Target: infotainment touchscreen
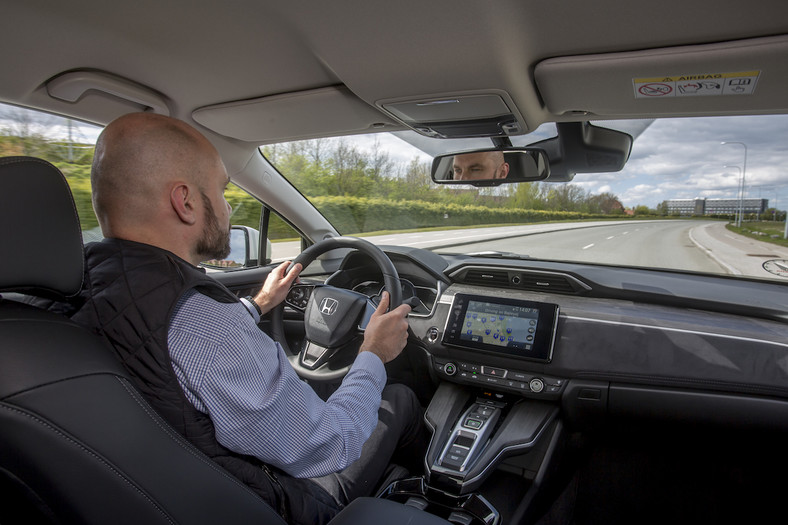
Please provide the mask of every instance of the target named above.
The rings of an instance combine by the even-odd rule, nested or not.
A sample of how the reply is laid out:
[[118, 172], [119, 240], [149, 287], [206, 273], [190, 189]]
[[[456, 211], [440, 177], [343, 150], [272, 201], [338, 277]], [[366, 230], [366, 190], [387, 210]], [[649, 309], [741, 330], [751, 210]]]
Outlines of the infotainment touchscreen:
[[456, 293], [443, 338], [445, 344], [506, 354], [517, 357], [547, 361], [551, 361], [558, 316], [558, 306], [554, 304]]

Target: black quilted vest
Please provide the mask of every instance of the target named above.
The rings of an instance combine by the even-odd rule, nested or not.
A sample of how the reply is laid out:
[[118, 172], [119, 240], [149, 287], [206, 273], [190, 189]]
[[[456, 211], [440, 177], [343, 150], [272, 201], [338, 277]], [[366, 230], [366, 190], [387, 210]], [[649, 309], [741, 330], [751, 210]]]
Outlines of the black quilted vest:
[[287, 519], [285, 495], [281, 485], [272, 477], [268, 468], [255, 458], [234, 453], [217, 442], [211, 420], [188, 401], [177, 380], [167, 348], [168, 326], [174, 307], [184, 292], [193, 289], [222, 303], [238, 302], [235, 295], [204, 272], [169, 252], [149, 245], [115, 239], [106, 239], [102, 242], [89, 244], [86, 249], [87, 273], [82, 306], [71, 318], [106, 338], [146, 399], [161, 416], [192, 444], [263, 497], [268, 503]]

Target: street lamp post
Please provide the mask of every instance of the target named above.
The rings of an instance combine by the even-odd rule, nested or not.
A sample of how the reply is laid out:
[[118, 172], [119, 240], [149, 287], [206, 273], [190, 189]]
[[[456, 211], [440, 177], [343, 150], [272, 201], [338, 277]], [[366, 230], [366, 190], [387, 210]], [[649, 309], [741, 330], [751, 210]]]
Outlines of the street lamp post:
[[743, 146], [744, 150], [744, 159], [743, 166], [741, 169], [741, 182], [739, 192], [739, 214], [737, 227], [741, 227], [742, 218], [743, 210], [743, 198], [745, 183], [746, 172], [747, 154], [747, 146], [744, 142], [730, 141], [724, 141], [720, 143], [723, 145], [728, 144], [739, 144]]
[[742, 188], [743, 186], [742, 169], [740, 166], [732, 165], [724, 165], [724, 168], [734, 168], [738, 169], [739, 173], [738, 181], [739, 185], [738, 188], [739, 206], [738, 213], [735, 214], [735, 222], [737, 226], [741, 226], [742, 208], [742, 196], [743, 192]]

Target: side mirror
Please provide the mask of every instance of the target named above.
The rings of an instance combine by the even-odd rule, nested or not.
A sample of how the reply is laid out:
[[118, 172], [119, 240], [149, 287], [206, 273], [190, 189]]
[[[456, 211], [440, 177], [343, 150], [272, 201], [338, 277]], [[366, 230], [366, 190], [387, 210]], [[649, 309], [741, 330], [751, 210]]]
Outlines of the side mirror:
[[[204, 261], [202, 265], [218, 268], [247, 268], [259, 265], [258, 259], [260, 236], [259, 231], [253, 228], [246, 226], [232, 225], [230, 233], [230, 253], [224, 260], [218, 260]], [[271, 253], [271, 244], [267, 239], [266, 254], [266, 259], [270, 261]]]
[[501, 148], [461, 152], [435, 157], [432, 164], [431, 177], [436, 184], [467, 184], [475, 186], [495, 186], [506, 183], [533, 182], [547, 179], [550, 175], [549, 160], [545, 152], [541, 149], [529, 148]]
[[239, 226], [231, 226], [230, 239], [230, 243], [231, 251], [227, 258], [236, 265], [243, 267], [248, 267], [257, 265], [257, 259], [259, 251], [259, 232], [251, 227]]

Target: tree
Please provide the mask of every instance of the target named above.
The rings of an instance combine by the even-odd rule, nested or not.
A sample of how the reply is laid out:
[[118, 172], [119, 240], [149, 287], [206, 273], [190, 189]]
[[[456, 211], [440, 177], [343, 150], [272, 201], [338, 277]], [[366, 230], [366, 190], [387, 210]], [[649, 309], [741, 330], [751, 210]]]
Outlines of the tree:
[[373, 144], [372, 150], [367, 163], [368, 165], [368, 172], [373, 181], [378, 182], [385, 178], [391, 178], [394, 168], [394, 163], [390, 158], [389, 154], [381, 149], [380, 141], [376, 138]]
[[10, 106], [4, 106], [0, 111], [0, 122], [2, 122], [2, 133], [7, 139], [4, 154], [32, 156], [47, 158], [53, 158], [53, 149], [50, 145], [46, 133], [53, 124], [56, 117], [36, 112]]
[[544, 192], [544, 185], [537, 183], [522, 183], [509, 186], [509, 194], [508, 207], [512, 208], [523, 209], [542, 210], [546, 208]]
[[368, 164], [367, 160], [357, 147], [344, 140], [340, 140], [328, 160], [328, 165], [332, 179], [329, 190], [331, 194], [364, 197], [369, 196], [373, 183], [366, 175], [366, 171]]
[[546, 197], [546, 209], [564, 211], [581, 211], [582, 206], [585, 202], [586, 198], [586, 192], [580, 186], [569, 184], [559, 184], [550, 188]]
[[624, 214], [624, 206], [615, 195], [608, 192], [605, 192], [600, 194], [590, 196], [587, 200], [587, 207], [586, 211], [590, 213], [601, 214]]

